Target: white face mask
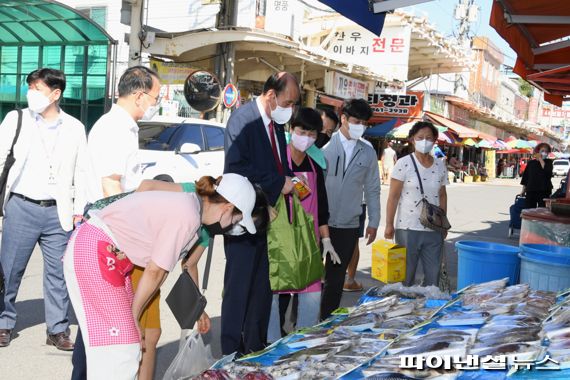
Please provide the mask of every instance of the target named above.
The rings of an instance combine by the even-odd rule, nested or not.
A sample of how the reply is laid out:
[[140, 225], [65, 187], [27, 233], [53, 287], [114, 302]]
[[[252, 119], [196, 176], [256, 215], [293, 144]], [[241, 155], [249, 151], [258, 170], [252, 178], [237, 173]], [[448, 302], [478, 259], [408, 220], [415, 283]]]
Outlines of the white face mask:
[[540, 154], [542, 158], [543, 159], [549, 158], [548, 157], [549, 153], [547, 152], [545, 152], [541, 151]]
[[34, 112], [40, 114], [45, 111], [50, 104], [53, 102], [49, 100], [49, 97], [40, 92], [41, 91], [29, 89], [27, 93], [27, 100], [29, 109]]
[[357, 140], [361, 138], [365, 130], [365, 129], [364, 125], [360, 124], [355, 124], [349, 123], [348, 126], [348, 130], [350, 138], [354, 140]]
[[435, 142], [424, 139], [422, 140], [416, 140], [415, 143], [415, 149], [419, 152], [425, 154], [429, 153], [432, 149], [434, 145], [434, 143]]
[[316, 139], [309, 136], [302, 136], [295, 133], [292, 133], [291, 137], [291, 141], [294, 147], [298, 150], [302, 152], [304, 152], [309, 148], [315, 143]]
[[276, 108], [271, 110], [271, 119], [278, 124], [286, 124], [291, 118], [293, 110], [291, 106], [286, 108], [280, 106], [277, 102], [277, 98], [275, 98], [276, 106]]
[[151, 120], [159, 109], [160, 108], [159, 104], [157, 104], [153, 106], [149, 106], [141, 118], [142, 121], [146, 121]]

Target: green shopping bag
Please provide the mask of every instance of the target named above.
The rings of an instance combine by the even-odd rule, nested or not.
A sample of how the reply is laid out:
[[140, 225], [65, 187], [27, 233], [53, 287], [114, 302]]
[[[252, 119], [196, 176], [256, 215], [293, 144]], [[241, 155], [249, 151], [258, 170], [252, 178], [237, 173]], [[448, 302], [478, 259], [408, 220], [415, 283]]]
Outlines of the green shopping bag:
[[287, 210], [287, 204], [283, 196], [278, 199], [275, 208], [278, 214], [275, 220], [269, 225], [268, 236], [269, 271], [271, 287], [272, 291], [302, 290], [322, 277], [323, 271], [323, 264], [320, 249], [316, 240], [313, 221], [313, 217], [305, 212], [297, 196], [293, 196], [292, 224], [289, 220]]

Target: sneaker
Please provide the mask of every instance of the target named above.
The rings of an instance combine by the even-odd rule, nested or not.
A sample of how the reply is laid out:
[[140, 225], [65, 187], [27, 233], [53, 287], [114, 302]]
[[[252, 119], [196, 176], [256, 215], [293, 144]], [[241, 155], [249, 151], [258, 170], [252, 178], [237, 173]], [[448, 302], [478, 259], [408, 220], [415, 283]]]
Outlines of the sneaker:
[[363, 291], [363, 286], [359, 283], [356, 281], [353, 281], [349, 282], [345, 282], [343, 287], [343, 291], [348, 292], [358, 292]]

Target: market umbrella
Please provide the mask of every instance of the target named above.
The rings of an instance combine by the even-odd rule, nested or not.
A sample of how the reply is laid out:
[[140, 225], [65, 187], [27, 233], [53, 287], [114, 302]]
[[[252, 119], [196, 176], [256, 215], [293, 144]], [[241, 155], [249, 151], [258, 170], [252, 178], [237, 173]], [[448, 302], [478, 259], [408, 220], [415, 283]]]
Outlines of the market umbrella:
[[401, 120], [398, 118], [394, 118], [384, 123], [378, 124], [370, 128], [365, 131], [364, 136], [371, 137], [384, 137], [394, 128], [402, 124]]
[[477, 146], [477, 142], [475, 142], [472, 138], [468, 138], [462, 141], [462, 143], [463, 145], [472, 147]]
[[496, 140], [493, 144], [493, 148], [507, 150], [505, 149], [509, 149], [508, 145], [503, 141], [501, 140]]
[[[412, 122], [411, 122], [403, 124], [398, 127], [393, 129], [389, 132], [386, 135], [387, 138], [404, 139], [408, 137], [410, 129], [411, 129], [416, 122], [416, 121]], [[446, 132], [447, 128], [442, 126], [436, 125], [436, 129], [437, 128], [439, 132]]]
[[531, 147], [527, 141], [519, 139], [515, 139], [507, 142], [507, 146], [512, 149], [522, 149], [531, 148]]
[[531, 148], [535, 148], [539, 143], [540, 145], [540, 141], [536, 140], [529, 140], [528, 143]]
[[492, 145], [489, 141], [482, 139], [477, 145], [477, 147], [482, 148], [490, 149], [493, 148], [493, 143]]

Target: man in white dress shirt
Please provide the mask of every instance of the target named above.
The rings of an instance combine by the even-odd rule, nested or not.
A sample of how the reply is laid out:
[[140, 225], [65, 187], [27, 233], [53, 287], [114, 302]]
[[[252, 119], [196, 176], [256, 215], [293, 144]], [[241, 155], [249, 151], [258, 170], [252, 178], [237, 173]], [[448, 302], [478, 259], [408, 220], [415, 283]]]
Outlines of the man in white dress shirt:
[[[64, 279], [62, 259], [74, 224], [79, 220], [85, 205], [85, 163], [86, 137], [84, 124], [62, 111], [58, 104], [65, 90], [66, 82], [63, 72], [43, 67], [30, 73], [27, 78], [28, 90], [27, 94], [28, 108], [22, 110], [21, 130], [14, 148], [15, 162], [9, 172], [6, 189], [0, 261], [5, 276], [6, 286], [4, 297], [4, 307], [0, 308], [0, 347], [7, 347], [10, 343], [17, 316], [15, 301], [26, 267], [35, 245], [39, 243], [44, 259], [44, 298], [47, 333], [47, 344], [66, 351], [73, 350], [74, 345], [69, 336], [69, 298]], [[17, 111], [11, 111], [0, 125], [0, 172], [4, 166], [16, 132], [19, 116]]]
[[156, 73], [148, 68], [140, 65], [127, 69], [120, 78], [118, 86], [119, 98], [110, 111], [101, 117], [95, 124], [89, 134], [88, 142], [89, 162], [89, 181], [88, 201], [92, 203], [102, 198], [128, 191], [136, 190], [142, 179], [140, 169], [138, 131], [137, 121], [151, 119], [158, 109], [161, 98], [160, 93], [160, 82]]
[[[109, 112], [102, 116], [95, 124], [89, 134], [88, 143], [89, 167], [88, 184], [88, 202], [92, 203], [100, 199], [121, 193], [135, 190], [140, 185], [142, 178], [139, 157], [139, 129], [137, 124], [138, 120], [150, 120], [159, 108], [161, 99], [161, 87], [159, 78], [156, 72], [144, 66], [136, 66], [127, 69], [122, 75], [118, 84], [118, 99]], [[161, 334], [160, 322], [155, 326], [142, 325], [145, 342], [145, 347], [138, 376], [140, 380], [153, 379], [156, 347]], [[72, 359], [73, 367], [72, 380], [82, 379], [86, 378], [86, 365], [85, 348], [80, 330], [76, 339], [76, 347]], [[146, 322], [149, 308], [154, 308], [153, 315], [159, 315], [158, 298], [157, 293], [146, 308], [141, 319]], [[134, 266], [131, 276], [135, 289], [143, 272], [142, 268]]]

